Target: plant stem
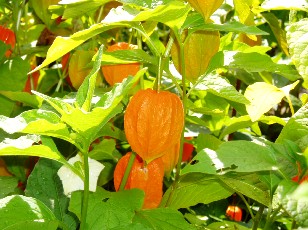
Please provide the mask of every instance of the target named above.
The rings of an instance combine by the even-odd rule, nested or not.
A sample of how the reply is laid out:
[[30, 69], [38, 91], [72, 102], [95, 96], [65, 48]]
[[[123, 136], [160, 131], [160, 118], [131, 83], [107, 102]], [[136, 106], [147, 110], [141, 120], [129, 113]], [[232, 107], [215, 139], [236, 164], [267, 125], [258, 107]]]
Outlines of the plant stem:
[[83, 153], [84, 157], [84, 177], [84, 190], [82, 202], [81, 219], [81, 221], [80, 230], [82, 230], [86, 229], [86, 223], [88, 206], [89, 194], [89, 166], [88, 157], [88, 153], [86, 152], [87, 153]]
[[255, 220], [255, 218], [253, 213], [250, 207], [250, 206], [245, 198], [241, 193], [237, 192], [237, 194], [242, 200], [245, 204], [248, 210], [250, 215], [251, 215], [252, 219]]
[[282, 205], [281, 205], [276, 209], [275, 210], [271, 216], [270, 214], [270, 210], [268, 211], [267, 220], [264, 227], [264, 230], [268, 230], [272, 229], [271, 226], [273, 222], [273, 221], [278, 213], [282, 207]]
[[136, 153], [132, 152], [132, 153], [129, 159], [127, 166], [125, 170], [125, 172], [120, 185], [119, 190], [120, 191], [124, 190], [126, 184], [131, 170], [135, 159], [136, 157]]
[[183, 156], [183, 147], [184, 139], [185, 123], [185, 119], [187, 111], [186, 104], [187, 97], [186, 90], [186, 75], [185, 62], [184, 49], [184, 45], [179, 39], [180, 49], [180, 59], [181, 61], [180, 70], [182, 77], [182, 85], [183, 89], [182, 94], [182, 98], [184, 113], [184, 127], [182, 131], [181, 139], [180, 144], [180, 149], [179, 158], [176, 169], [176, 174], [175, 181], [178, 181], [180, 175], [182, 158]]
[[[142, 36], [140, 32], [138, 30], [137, 32], [137, 41], [138, 49], [141, 49], [142, 51]], [[144, 89], [144, 79], [143, 74], [140, 78], [140, 86], [141, 90]], [[143, 65], [141, 62], [140, 64], [140, 69], [144, 68], [143, 67]]]
[[252, 230], [257, 230], [258, 228], [259, 223], [262, 217], [263, 212], [265, 207], [264, 205], [260, 205], [259, 209], [254, 219], [253, 218], [253, 223]]
[[161, 83], [163, 68], [163, 57], [161, 56], [159, 57], [158, 68], [158, 73], [156, 81], [155, 88], [157, 91], [158, 93], [160, 90]]

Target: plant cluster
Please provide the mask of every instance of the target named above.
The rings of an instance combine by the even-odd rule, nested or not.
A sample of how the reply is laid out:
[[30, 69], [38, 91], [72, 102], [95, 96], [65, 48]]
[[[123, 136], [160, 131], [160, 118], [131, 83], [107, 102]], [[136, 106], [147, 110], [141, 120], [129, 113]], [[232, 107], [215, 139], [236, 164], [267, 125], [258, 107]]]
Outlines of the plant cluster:
[[308, 63], [307, 58], [308, 32], [307, 1], [248, 0], [117, 0], [0, 0], [0, 229], [92, 230], [101, 229], [270, 229], [304, 229], [308, 227], [308, 91]]

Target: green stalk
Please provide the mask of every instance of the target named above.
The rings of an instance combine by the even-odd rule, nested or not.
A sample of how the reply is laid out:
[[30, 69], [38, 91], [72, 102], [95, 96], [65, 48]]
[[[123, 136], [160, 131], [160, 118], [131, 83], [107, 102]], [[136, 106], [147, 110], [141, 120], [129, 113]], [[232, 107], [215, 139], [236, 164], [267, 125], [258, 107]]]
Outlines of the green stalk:
[[81, 219], [81, 221], [80, 230], [82, 230], [86, 229], [86, 223], [88, 206], [89, 194], [89, 166], [88, 157], [88, 153], [86, 152], [87, 153], [83, 153], [84, 157], [84, 189], [82, 201]]
[[182, 158], [183, 154], [184, 133], [185, 129], [185, 119], [187, 111], [186, 104], [187, 99], [186, 90], [186, 74], [185, 63], [184, 48], [184, 44], [179, 41], [178, 41], [180, 45], [180, 59], [181, 63], [180, 66], [180, 70], [182, 77], [182, 85], [183, 89], [182, 93], [182, 97], [184, 112], [184, 126], [181, 137], [180, 146], [180, 150], [179, 157], [176, 169], [176, 174], [175, 181], [178, 181], [180, 175]]
[[[139, 31], [137, 31], [137, 41], [138, 49], [141, 49], [142, 51], [142, 37]], [[144, 78], [142, 75], [140, 78], [140, 87], [142, 91], [144, 88]], [[144, 68], [143, 67], [142, 63], [140, 63], [140, 69]]]
[[272, 229], [271, 226], [274, 221], [275, 218], [282, 207], [282, 205], [281, 205], [276, 209], [275, 210], [271, 216], [270, 214], [270, 210], [268, 211], [267, 220], [264, 227], [264, 230], [268, 230]]
[[156, 81], [154, 89], [158, 91], [158, 92], [160, 91], [161, 83], [162, 76], [163, 70], [163, 57], [161, 56], [159, 57], [158, 68], [158, 74], [156, 80]]
[[255, 217], [250, 207], [250, 206], [245, 198], [241, 193], [237, 192], [237, 194], [242, 200], [245, 204], [249, 212], [249, 213], [251, 216], [254, 222], [255, 218]]
[[120, 191], [124, 190], [126, 184], [130, 173], [135, 159], [136, 157], [136, 153], [134, 152], [133, 151], [129, 159], [127, 166], [125, 170], [125, 172], [120, 185], [119, 190]]
[[264, 204], [263, 206], [262, 204], [259, 208], [259, 209], [254, 219], [253, 218], [253, 223], [252, 230], [257, 230], [258, 228], [259, 223], [262, 217], [263, 212], [265, 208]]

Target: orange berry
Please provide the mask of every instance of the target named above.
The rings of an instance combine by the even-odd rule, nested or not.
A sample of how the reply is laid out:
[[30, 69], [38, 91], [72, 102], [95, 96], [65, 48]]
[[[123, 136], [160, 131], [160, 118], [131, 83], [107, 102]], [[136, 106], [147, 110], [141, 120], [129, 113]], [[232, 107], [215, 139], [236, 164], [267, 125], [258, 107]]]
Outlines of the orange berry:
[[168, 91], [161, 91], [159, 92], [149, 89], [138, 91], [132, 98], [127, 107], [124, 117], [124, 129], [128, 142], [131, 146], [132, 150], [137, 153], [142, 159], [148, 163], [153, 160], [163, 155], [163, 152], [175, 145], [179, 141], [184, 124], [184, 114], [182, 102], [178, 96]]
[[[129, 76], [135, 76], [137, 72], [138, 72], [140, 68], [140, 64], [138, 63], [133, 63], [129, 64], [125, 64], [107, 65], [102, 66], [102, 70], [104, 77], [108, 83], [112, 86], [117, 83], [121, 83], [123, 80]], [[135, 49], [139, 48], [135, 45], [129, 44], [124, 42], [120, 42], [108, 47], [107, 52], [111, 52], [119, 50], [129, 50]]]
[[[192, 155], [194, 148], [194, 146], [190, 143], [184, 142], [183, 147], [183, 151], [182, 162], [187, 162], [191, 160], [192, 159]], [[194, 138], [192, 137], [185, 137], [186, 140], [191, 140]]]
[[[164, 172], [163, 163], [160, 158], [153, 161], [146, 165], [144, 161], [137, 155], [133, 163], [133, 165], [126, 184], [124, 189], [130, 189], [137, 188], [143, 190], [145, 194], [145, 197], [143, 207], [145, 209], [157, 208], [161, 201], [163, 193], [162, 186], [163, 188], [163, 182]], [[119, 160], [116, 166], [114, 173], [114, 186], [116, 191], [118, 191], [128, 163], [131, 153], [129, 152]]]
[[[26, 92], [31, 93], [32, 88], [34, 90], [38, 89], [37, 88], [38, 82], [40, 76], [40, 72], [39, 71], [35, 71], [35, 72], [28, 76], [28, 77], [27, 81], [23, 90], [23, 92]], [[35, 69], [37, 67], [32, 65], [31, 68], [31, 70]]]
[[0, 40], [1, 40], [6, 44], [11, 46], [11, 48], [5, 52], [5, 55], [7, 58], [10, 57], [11, 54], [13, 49], [14, 49], [16, 41], [15, 34], [11, 29], [5, 28], [2, 26], [0, 26]]
[[229, 205], [226, 211], [226, 216], [228, 216], [231, 220], [238, 221], [238, 222], [241, 221], [242, 217], [242, 209], [240, 207], [232, 205]]

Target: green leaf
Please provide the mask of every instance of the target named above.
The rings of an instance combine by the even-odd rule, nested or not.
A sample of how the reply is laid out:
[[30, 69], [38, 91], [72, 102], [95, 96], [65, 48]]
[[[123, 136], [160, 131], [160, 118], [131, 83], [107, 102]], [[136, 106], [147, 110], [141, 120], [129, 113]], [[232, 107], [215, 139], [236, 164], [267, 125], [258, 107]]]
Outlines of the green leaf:
[[125, 4], [132, 4], [137, 5], [141, 7], [146, 8], [153, 9], [160, 5], [165, 5], [174, 0], [121, 0], [118, 2], [121, 2]]
[[282, 90], [273, 85], [263, 82], [257, 82], [247, 87], [244, 95], [250, 102], [250, 104], [245, 106], [250, 117], [253, 122], [258, 120], [263, 114], [267, 112], [281, 101], [285, 94]]
[[277, 192], [276, 197], [276, 198], [290, 216], [296, 221], [300, 228], [301, 227], [308, 227], [308, 199], [307, 195], [308, 191], [308, 183], [303, 183], [298, 186], [297, 183], [293, 182], [289, 180], [283, 180], [279, 185], [276, 192]]
[[[289, 45], [289, 49], [291, 56], [291, 58], [298, 71], [301, 75], [304, 80], [303, 86], [308, 89], [308, 68], [307, 70], [308, 62], [308, 39], [307, 37], [308, 33], [307, 22], [308, 24], [308, 19], [303, 19], [299, 21], [290, 25], [287, 30], [287, 40]], [[307, 10], [308, 12], [308, 5], [306, 2]]]
[[[138, 189], [126, 190], [119, 192], [109, 192], [102, 189], [97, 189], [95, 193], [90, 193], [89, 198], [88, 206], [87, 225], [86, 229], [99, 229], [103, 227], [106, 229], [117, 229], [131, 224], [136, 211], [142, 208], [144, 192]], [[80, 218], [81, 214], [80, 212], [81, 210], [82, 193], [79, 191], [72, 193], [69, 210], [73, 212]]]
[[44, 229], [49, 230], [56, 230], [58, 226], [57, 220], [53, 213], [40, 201], [36, 199], [19, 195], [9, 196], [0, 200], [0, 229], [19, 230], [25, 229], [25, 227], [29, 227], [34, 230]]
[[160, 5], [158, 6], [154, 9], [140, 12], [134, 19], [134, 21], [155, 21], [163, 23], [170, 27], [174, 29], [179, 29], [183, 24], [187, 16], [187, 15], [191, 8], [183, 2], [181, 1], [172, 1], [165, 5]]
[[[64, 11], [62, 18], [64, 19], [73, 18], [78, 18], [82, 15], [88, 14], [91, 12], [96, 10], [101, 6], [108, 2], [110, 0], [105, 0], [95, 1], [91, 0], [89, 1], [82, 1], [75, 3], [71, 4], [67, 4]], [[65, 5], [65, 2], [61, 1], [62, 5], [64, 3]]]
[[89, 74], [84, 80], [77, 92], [76, 99], [76, 104], [78, 108], [80, 108], [86, 112], [90, 112], [91, 103], [95, 88], [96, 84], [96, 80], [98, 72], [101, 70], [101, 63], [103, 52], [104, 45], [101, 45], [98, 51], [95, 56], [95, 60], [93, 66], [93, 67]]
[[257, 174], [251, 173], [253, 174], [247, 174], [229, 173], [227, 174], [219, 177], [220, 180], [236, 192], [239, 192], [248, 197], [266, 206], [269, 206], [271, 202], [270, 197], [269, 191], [265, 185], [260, 180]]
[[278, 1], [276, 0], [265, 0], [261, 5], [261, 9], [265, 11], [274, 10], [297, 10], [308, 11], [308, 4], [306, 0], [299, 0], [295, 1], [283, 0]]
[[214, 222], [208, 225], [207, 224], [207, 228], [212, 230], [216, 229], [233, 230], [247, 230], [251, 229], [251, 228], [246, 227], [238, 223], [230, 221], [225, 221], [225, 220], [221, 222]]
[[59, 116], [55, 113], [50, 111], [42, 110], [29, 110], [22, 113], [18, 116], [14, 118], [10, 118], [0, 115], [0, 128], [6, 132], [11, 134], [19, 132], [22, 133], [43, 135], [56, 137], [71, 142], [72, 144], [76, 144], [74, 140], [72, 139], [69, 131], [67, 126], [62, 122]]
[[308, 144], [308, 139], [307, 141], [308, 133], [308, 127], [307, 123], [308, 111], [308, 103], [306, 103], [303, 107], [296, 112], [290, 119], [280, 133], [280, 134], [276, 140], [276, 143], [283, 143], [285, 139], [286, 140], [290, 140], [295, 142], [295, 143], [299, 144], [299, 146], [303, 151], [307, 148]]
[[[46, 145], [47, 143], [44, 145], [34, 145], [32, 144], [37, 143], [40, 139], [38, 136], [34, 135], [25, 135], [27, 136], [22, 136], [16, 139], [13, 139], [5, 138], [5, 141], [0, 142], [0, 156], [12, 156], [16, 155], [25, 156], [35, 156], [42, 157], [55, 160], [61, 162], [62, 164], [66, 164], [66, 162], [63, 157], [55, 147], [50, 145]], [[48, 140], [48, 137], [44, 137], [44, 139]]]
[[21, 102], [25, 104], [34, 108], [38, 108], [41, 107], [43, 101], [40, 97], [24, 92], [5, 91], [3, 91], [1, 90], [0, 93], [2, 95], [13, 101], [17, 102]]
[[248, 115], [244, 115], [246, 116], [236, 117], [232, 117], [228, 119], [227, 117], [225, 124], [226, 127], [222, 130], [224, 131], [220, 134], [219, 139], [221, 139], [225, 136], [229, 134], [233, 133], [240, 130], [241, 129], [245, 128], [250, 127], [253, 123]]
[[211, 175], [199, 173], [189, 173], [181, 176], [179, 182], [173, 187], [172, 185], [165, 193], [162, 202], [160, 206], [163, 207], [163, 206], [172, 208], [176, 209], [183, 208], [187, 208], [195, 205], [199, 203], [207, 204], [215, 201], [229, 197], [232, 193], [232, 191], [224, 185], [222, 185], [216, 177]]
[[17, 189], [18, 182], [18, 178], [10, 176], [0, 176], [0, 199], [1, 199], [15, 192], [16, 187]]
[[219, 145], [223, 143], [223, 142], [214, 136], [209, 134], [204, 134], [200, 133], [197, 138], [196, 142], [196, 146], [197, 152], [199, 152], [204, 149], [207, 148], [214, 150], [218, 149]]
[[221, 51], [214, 55], [211, 61], [205, 74], [200, 77], [200, 81], [209, 74], [209, 73], [218, 68], [222, 68], [222, 67], [233, 70], [234, 69], [243, 69], [249, 72], [263, 72], [263, 71], [275, 73], [285, 77], [290, 80], [294, 81], [300, 78], [300, 76], [296, 70], [289, 65], [281, 64], [277, 64], [273, 62], [271, 58], [267, 55], [262, 54], [258, 53], [248, 53], [233, 51]]
[[255, 26], [248, 26], [236, 21], [224, 23], [225, 24], [206, 23], [203, 18], [200, 14], [192, 14], [187, 17], [187, 19], [183, 26], [184, 29], [189, 27], [189, 32], [193, 32], [199, 30], [218, 31], [233, 32], [240, 33], [244, 33], [252, 35], [268, 35], [268, 33], [262, 30]]
[[198, 84], [194, 89], [197, 90], [203, 90], [211, 92], [211, 93], [223, 98], [240, 103], [247, 104], [249, 104], [249, 100], [248, 100], [240, 93], [236, 90], [234, 86], [229, 83], [228, 81], [217, 74], [209, 74], [200, 82]]
[[[27, 78], [27, 72], [29, 71], [30, 67], [27, 61], [21, 59], [21, 58], [17, 57], [9, 60], [7, 60], [2, 64], [0, 64], [0, 77], [1, 81], [0, 88], [1, 91], [22, 91], [24, 88]], [[15, 104], [14, 102], [6, 98], [7, 97], [0, 96], [0, 114], [3, 115], [10, 116], [12, 111]]]
[[77, 226], [76, 220], [73, 214], [68, 212], [69, 199], [64, 195], [61, 181], [57, 175], [58, 170], [62, 165], [58, 162], [46, 159], [41, 158], [35, 166], [29, 177], [27, 181], [27, 186], [25, 191], [25, 195], [35, 198], [43, 202], [54, 214], [57, 219], [68, 229], [74, 230]]
[[182, 230], [191, 229], [196, 229], [186, 221], [183, 216], [179, 211], [169, 208], [157, 208], [155, 209], [147, 210], [143, 210], [137, 211], [135, 216], [133, 220], [134, 223], [141, 223], [142, 225], [152, 229], [166, 229], [171, 230], [184, 229]]
[[[101, 142], [94, 146], [93, 151], [92, 149], [89, 153], [89, 157], [96, 160], [115, 160], [115, 156], [114, 158], [113, 153], [116, 150], [115, 145], [116, 145], [116, 141], [113, 139], [103, 139]], [[123, 156], [120, 153], [119, 157]]]
[[267, 13], [262, 13], [262, 15], [268, 23], [276, 38], [280, 47], [287, 56], [289, 56], [288, 45], [286, 39], [286, 31], [281, 28], [280, 23], [277, 17], [272, 13], [266, 12]]
[[193, 172], [196, 172], [214, 174], [218, 173], [222, 174], [226, 171], [247, 172], [263, 171], [272, 170], [276, 167], [276, 162], [273, 157], [273, 153], [270, 148], [259, 145], [252, 142], [246, 141], [240, 140], [242, 141], [231, 141], [222, 143], [216, 151], [209, 149], [205, 149], [197, 153], [193, 161], [196, 160], [197, 162], [193, 164], [189, 164], [182, 170], [182, 174]]

